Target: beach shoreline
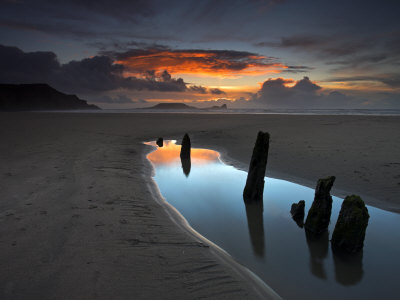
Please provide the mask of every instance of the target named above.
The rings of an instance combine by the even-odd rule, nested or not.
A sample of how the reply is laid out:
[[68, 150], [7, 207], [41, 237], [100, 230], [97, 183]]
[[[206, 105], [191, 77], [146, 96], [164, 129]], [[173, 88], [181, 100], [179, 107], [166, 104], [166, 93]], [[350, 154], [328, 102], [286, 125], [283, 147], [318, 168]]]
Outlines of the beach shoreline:
[[178, 114], [2, 113], [0, 119], [0, 162], [2, 199], [0, 220], [1, 248], [0, 265], [1, 299], [54, 298], [65, 299], [78, 298], [121, 299], [158, 297], [165, 294], [167, 298], [185, 297], [260, 298], [254, 290], [254, 283], [245, 280], [213, 253], [212, 247], [206, 247], [173, 222], [165, 209], [158, 201], [157, 188], [151, 176], [154, 171], [145, 154], [152, 150], [142, 142], [159, 138], [180, 140], [186, 131], [190, 134], [193, 148], [209, 148], [220, 152], [222, 160], [246, 171], [257, 132], [261, 130], [271, 132], [270, 152], [266, 176], [301, 182], [312, 187], [319, 177], [334, 175], [338, 177], [333, 193], [337, 196], [339, 188], [350, 193], [360, 193], [368, 204], [398, 212], [400, 205], [397, 199], [399, 167], [397, 155], [400, 143], [400, 117], [296, 116], [190, 114]]

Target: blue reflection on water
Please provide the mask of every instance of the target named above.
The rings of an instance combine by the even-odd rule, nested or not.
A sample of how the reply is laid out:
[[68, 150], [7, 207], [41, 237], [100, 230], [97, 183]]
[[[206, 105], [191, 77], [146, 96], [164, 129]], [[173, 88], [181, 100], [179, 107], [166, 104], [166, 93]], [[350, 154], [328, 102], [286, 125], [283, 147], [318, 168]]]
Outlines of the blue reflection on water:
[[[184, 175], [179, 157], [179, 146], [167, 141], [166, 146], [148, 155], [155, 168], [155, 180], [164, 198], [184, 216], [195, 230], [227, 251], [238, 261], [253, 271], [285, 299], [349, 299], [360, 298], [371, 299], [381, 297], [388, 299], [396, 299], [398, 294], [398, 271], [400, 267], [398, 256], [400, 248], [400, 215], [368, 206], [370, 217], [365, 240], [363, 253], [350, 259], [336, 256], [331, 251], [329, 240], [343, 200], [333, 196], [332, 218], [328, 233], [316, 240], [308, 235], [292, 220], [289, 212], [291, 204], [300, 200], [306, 200], [306, 216], [314, 197], [314, 190], [291, 182], [265, 177], [265, 184], [263, 205], [246, 207], [243, 201], [242, 194], [246, 179], [247, 173], [224, 164], [218, 159], [219, 153], [203, 155], [192, 151], [192, 162], [189, 176]], [[154, 159], [158, 154], [167, 153], [169, 147], [177, 147], [175, 152], [169, 153], [168, 158]]]

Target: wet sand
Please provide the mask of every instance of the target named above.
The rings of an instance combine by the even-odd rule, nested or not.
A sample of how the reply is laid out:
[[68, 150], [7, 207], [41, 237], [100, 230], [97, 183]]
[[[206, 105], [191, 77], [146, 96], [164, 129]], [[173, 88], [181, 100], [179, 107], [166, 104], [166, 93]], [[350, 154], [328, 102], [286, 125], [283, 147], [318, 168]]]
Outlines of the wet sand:
[[400, 117], [326, 116], [146, 114], [8, 113], [1, 113], [0, 118], [0, 191], [0, 299], [130, 299], [225, 298], [230, 299], [261, 298], [272, 294], [223, 254], [190, 231], [172, 209], [163, 202], [151, 177], [153, 169], [145, 157], [151, 148], [141, 143], [161, 136], [166, 139], [182, 137], [186, 131], [191, 135], [192, 147], [208, 147], [222, 152], [224, 161], [246, 170], [258, 130], [269, 131], [272, 135], [267, 175], [313, 186], [318, 178], [329, 175], [338, 176], [333, 193], [339, 196], [355, 193], [362, 195], [368, 204], [394, 211], [400, 211], [399, 193], [400, 189]]

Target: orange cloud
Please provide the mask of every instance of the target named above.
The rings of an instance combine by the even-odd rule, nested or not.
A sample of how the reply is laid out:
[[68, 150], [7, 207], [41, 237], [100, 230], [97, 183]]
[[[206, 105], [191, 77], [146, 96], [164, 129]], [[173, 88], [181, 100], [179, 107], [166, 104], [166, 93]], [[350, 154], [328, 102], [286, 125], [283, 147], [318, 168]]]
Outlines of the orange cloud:
[[172, 74], [177, 75], [183, 74], [199, 76], [224, 77], [222, 78], [237, 77], [248, 75], [253, 76], [274, 73], [279, 73], [289, 67], [277, 61], [275, 58], [263, 56], [247, 52], [227, 50], [171, 50], [149, 49], [144, 50], [136, 49], [118, 55], [115, 63], [124, 65], [126, 70], [126, 76], [135, 76], [140, 75], [149, 70], [154, 70], [158, 72], [165, 70]]

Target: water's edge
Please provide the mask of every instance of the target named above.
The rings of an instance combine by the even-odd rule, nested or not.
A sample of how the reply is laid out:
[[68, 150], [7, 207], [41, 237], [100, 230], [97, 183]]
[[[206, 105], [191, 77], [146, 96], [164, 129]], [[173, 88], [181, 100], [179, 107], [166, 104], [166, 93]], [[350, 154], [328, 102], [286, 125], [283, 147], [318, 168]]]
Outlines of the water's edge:
[[[314, 189], [318, 180], [313, 181], [291, 175], [287, 173], [269, 169], [267, 164], [267, 172], [266, 177], [287, 181]], [[217, 146], [213, 145], [212, 149], [220, 154], [220, 161], [226, 165], [231, 166], [241, 171], [248, 172], [248, 165], [229, 156], [228, 151], [222, 147]], [[363, 199], [366, 205], [385, 211], [393, 213], [400, 214], [400, 208], [392, 206], [392, 203], [384, 202], [381, 200], [361, 193], [357, 194]], [[338, 188], [334, 186], [331, 191], [331, 195], [344, 199], [348, 195], [354, 194], [354, 192], [347, 191], [343, 189]], [[200, 148], [211, 149], [210, 146], [203, 142], [191, 146], [194, 148]], [[173, 135], [173, 139], [179, 140], [179, 137]]]
[[[153, 199], [165, 210], [167, 214], [177, 227], [185, 232], [196, 241], [206, 244], [210, 247], [211, 252], [221, 263], [229, 268], [233, 271], [244, 281], [248, 282], [255, 292], [263, 299], [273, 299], [282, 300], [282, 298], [258, 276], [246, 267], [235, 260], [230, 254], [220, 247], [203, 236], [192, 228], [188, 222], [180, 212], [173, 206], [165, 200], [160, 191], [157, 184], [154, 179], [155, 169], [154, 165], [147, 159], [147, 155], [158, 148], [147, 145], [142, 153], [142, 157], [147, 172], [143, 172], [142, 175], [145, 181]], [[148, 170], [151, 170], [149, 175]]]

